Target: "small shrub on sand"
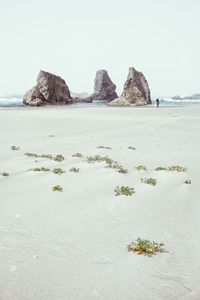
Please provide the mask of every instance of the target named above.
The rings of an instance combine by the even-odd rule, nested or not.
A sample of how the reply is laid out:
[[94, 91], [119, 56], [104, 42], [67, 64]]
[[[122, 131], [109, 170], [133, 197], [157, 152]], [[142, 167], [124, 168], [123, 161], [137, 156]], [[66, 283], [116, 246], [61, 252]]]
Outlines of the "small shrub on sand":
[[66, 173], [64, 172], [66, 171], [61, 168], [54, 168], [52, 172], [55, 174], [62, 175], [60, 174]]
[[145, 178], [140, 180], [142, 181], [140, 182], [144, 183], [154, 186], [157, 184], [157, 179], [151, 178]]
[[112, 148], [108, 146], [103, 146], [101, 145], [96, 148], [101, 149], [113, 150], [112, 149]]
[[135, 169], [139, 171], [147, 171], [147, 168], [143, 165], [138, 165], [140, 166], [136, 166]]
[[182, 167], [178, 165], [173, 165], [169, 167], [168, 166], [168, 171], [184, 172], [188, 171], [187, 170], [187, 168], [186, 167]]
[[59, 185], [57, 185], [53, 187], [52, 190], [56, 192], [62, 192], [63, 190], [63, 188]]
[[155, 168], [155, 171], [167, 171], [167, 168], [165, 167], [160, 167], [162, 166]]
[[128, 196], [132, 196], [135, 192], [134, 188], [133, 188], [126, 186], [117, 186], [114, 191], [115, 192], [115, 196], [124, 195]]
[[193, 182], [190, 180], [185, 180], [184, 183], [187, 184], [191, 184]]
[[23, 154], [26, 156], [31, 157], [42, 158], [46, 158], [57, 161], [61, 162], [62, 161], [65, 159], [63, 155], [59, 154], [58, 153], [55, 157], [50, 154], [39, 154], [27, 152]]
[[23, 154], [26, 156], [31, 157], [41, 158], [45, 158], [52, 159], [52, 155], [50, 154], [42, 154], [40, 155], [35, 153], [27, 152]]
[[164, 244], [162, 243], [157, 243], [153, 241], [152, 243], [151, 241], [144, 239], [139, 238], [135, 241], [137, 242], [133, 242], [127, 246], [128, 250], [128, 251], [132, 251], [137, 253], [139, 255], [144, 255], [151, 256], [155, 255], [159, 252], [164, 252]]
[[60, 154], [57, 154], [54, 158], [53, 156], [53, 160], [60, 162], [65, 160], [64, 156]]
[[107, 164], [111, 164], [115, 162], [115, 161], [108, 157], [109, 156], [104, 156], [97, 155], [93, 156], [87, 157], [87, 162], [89, 163], [102, 162], [106, 162]]
[[52, 171], [48, 168], [42, 167], [41, 168], [37, 167], [33, 169], [30, 169], [35, 172], [47, 172]]
[[128, 149], [132, 150], [136, 150], [136, 148], [131, 146], [129, 146]]
[[0, 175], [3, 176], [9, 176], [10, 174], [6, 172], [0, 172]]
[[68, 170], [71, 172], [78, 173], [80, 169], [75, 167], [73, 167]]
[[74, 157], [82, 158], [84, 156], [80, 153], [76, 153], [71, 156]]
[[128, 170], [126, 169], [121, 165], [117, 165], [115, 168], [117, 172], [125, 174], [128, 173]]
[[14, 150], [19, 150], [21, 148], [18, 146], [11, 146], [11, 150], [16, 151]]

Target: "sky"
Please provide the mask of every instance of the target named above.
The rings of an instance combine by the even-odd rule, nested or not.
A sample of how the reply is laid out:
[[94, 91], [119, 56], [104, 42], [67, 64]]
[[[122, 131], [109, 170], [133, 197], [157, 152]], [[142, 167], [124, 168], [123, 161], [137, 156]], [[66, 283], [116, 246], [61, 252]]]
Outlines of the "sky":
[[200, 0], [0, 0], [0, 94], [23, 94], [29, 89], [36, 84], [36, 78], [41, 69], [63, 77], [72, 92], [92, 92], [97, 69], [106, 69], [112, 80], [117, 86], [117, 91], [120, 95], [130, 67], [134, 67], [138, 70], [143, 72], [149, 83], [152, 97], [169, 97], [177, 94], [184, 96], [200, 92]]

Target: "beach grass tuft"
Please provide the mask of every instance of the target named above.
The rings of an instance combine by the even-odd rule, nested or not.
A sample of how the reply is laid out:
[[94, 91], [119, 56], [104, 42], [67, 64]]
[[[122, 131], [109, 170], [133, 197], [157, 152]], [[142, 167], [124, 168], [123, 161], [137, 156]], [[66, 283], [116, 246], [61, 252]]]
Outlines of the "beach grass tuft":
[[68, 170], [71, 172], [78, 173], [80, 169], [75, 167], [73, 167]]
[[152, 241], [152, 242], [148, 240], [139, 238], [135, 241], [137, 242], [133, 242], [127, 246], [128, 250], [128, 251], [132, 251], [137, 253], [138, 255], [142, 255], [151, 256], [155, 255], [159, 252], [164, 252], [164, 245], [163, 243], [159, 243]]
[[54, 186], [52, 189], [54, 192], [62, 192], [63, 190], [63, 188], [59, 185]]
[[31, 169], [31, 171], [38, 172], [47, 172], [51, 171], [49, 168], [43, 167], [40, 168], [38, 167]]
[[96, 148], [101, 149], [112, 150], [112, 148], [108, 146], [103, 146], [101, 145]]
[[20, 149], [20, 147], [18, 146], [11, 146], [11, 150], [15, 151]]
[[143, 179], [142, 177], [141, 182], [147, 184], [154, 186], [157, 184], [157, 179], [151, 178], [145, 178]]
[[74, 157], [82, 158], [84, 156], [80, 153], [76, 153], [71, 156]]
[[52, 172], [55, 174], [62, 175], [60, 174], [66, 173], [64, 172], [66, 171], [61, 168], [54, 168]]
[[191, 184], [193, 182], [190, 180], [185, 180], [184, 183], [187, 184]]
[[138, 165], [140, 166], [136, 166], [135, 169], [139, 171], [147, 171], [147, 170], [146, 166], [142, 165]]
[[51, 154], [39, 154], [28, 152], [24, 153], [25, 156], [32, 157], [41, 158], [45, 158], [60, 162], [64, 160], [65, 159], [63, 155], [59, 154], [58, 154], [55, 156], [54, 156]]
[[9, 176], [10, 174], [4, 171], [2, 172], [0, 172], [0, 175], [3, 176]]
[[115, 195], [116, 196], [123, 195], [128, 196], [132, 196], [135, 192], [134, 188], [132, 188], [128, 186], [118, 186], [114, 189]]
[[186, 169], [188, 168], [177, 165], [173, 165], [167, 168], [169, 169], [166, 170], [170, 171], [181, 172], [185, 172], [188, 170]]
[[165, 171], [169, 170], [165, 167], [159, 166], [160, 167], [156, 167], [155, 170], [156, 171]]
[[131, 146], [129, 146], [128, 149], [132, 150], [136, 150], [136, 148]]

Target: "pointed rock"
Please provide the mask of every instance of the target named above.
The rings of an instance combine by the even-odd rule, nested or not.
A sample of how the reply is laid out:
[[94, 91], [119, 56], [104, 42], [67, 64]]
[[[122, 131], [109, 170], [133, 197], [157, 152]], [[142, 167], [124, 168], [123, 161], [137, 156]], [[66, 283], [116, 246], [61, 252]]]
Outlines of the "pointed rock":
[[129, 73], [127, 79], [125, 83], [123, 92], [121, 96], [108, 104], [108, 105], [113, 106], [137, 106], [142, 105], [151, 104], [150, 92], [147, 80], [146, 79], [142, 72], [138, 72], [135, 68], [131, 67], [130, 69], [129, 67]]
[[40, 71], [40, 72], [37, 79], [37, 85], [30, 90], [26, 93], [23, 99], [23, 103], [27, 105], [36, 106], [38, 106], [48, 104], [64, 104], [71, 103], [71, 98], [70, 94], [69, 89], [64, 80], [60, 77], [45, 71]]
[[94, 92], [92, 98], [95, 100], [106, 100], [111, 101], [117, 98], [118, 98], [118, 96], [115, 90], [116, 90], [116, 86], [112, 81], [109, 76], [107, 71], [105, 70], [98, 70], [96, 74], [95, 82], [94, 87]]

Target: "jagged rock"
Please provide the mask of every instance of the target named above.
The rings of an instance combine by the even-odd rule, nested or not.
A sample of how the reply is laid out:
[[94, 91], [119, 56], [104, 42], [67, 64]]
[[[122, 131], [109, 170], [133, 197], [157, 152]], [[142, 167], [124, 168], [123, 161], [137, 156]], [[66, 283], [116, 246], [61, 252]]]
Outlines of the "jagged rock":
[[37, 85], [30, 90], [26, 93], [23, 99], [23, 103], [27, 105], [36, 106], [38, 106], [48, 104], [64, 104], [71, 103], [72, 99], [70, 95], [69, 89], [64, 80], [60, 77], [45, 71], [40, 71], [40, 72], [37, 79]]
[[117, 98], [118, 96], [115, 90], [116, 90], [116, 86], [111, 80], [106, 70], [98, 70], [96, 74], [96, 76], [94, 86], [94, 91], [92, 95], [88, 97], [88, 99], [97, 100], [106, 100], [111, 101]]
[[182, 100], [182, 98], [178, 95], [174, 96], [173, 95], [172, 99], [177, 100]]
[[132, 67], [133, 68], [129, 68], [129, 73], [126, 81], [124, 87], [122, 95], [118, 98], [109, 103], [108, 105], [113, 106], [135, 106], [142, 105], [151, 104], [150, 92], [147, 80], [146, 79], [142, 72], [138, 72], [137, 70]]
[[33, 88], [26, 92], [26, 94], [25, 94], [23, 99], [23, 103], [27, 105], [38, 106], [44, 105], [45, 103], [46, 102], [44, 97], [41, 93], [37, 87], [38, 86], [34, 86]]

